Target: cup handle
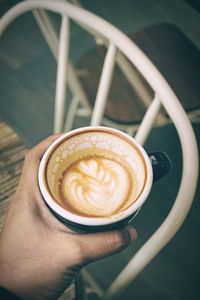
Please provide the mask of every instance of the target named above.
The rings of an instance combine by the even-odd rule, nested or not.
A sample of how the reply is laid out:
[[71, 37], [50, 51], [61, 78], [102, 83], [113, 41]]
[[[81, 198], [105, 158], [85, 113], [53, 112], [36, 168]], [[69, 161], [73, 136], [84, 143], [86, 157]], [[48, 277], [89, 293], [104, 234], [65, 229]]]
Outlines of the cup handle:
[[154, 182], [158, 180], [164, 176], [168, 173], [172, 165], [170, 160], [167, 154], [163, 152], [151, 152], [153, 153], [148, 153], [149, 158], [152, 166], [153, 172], [153, 182]]

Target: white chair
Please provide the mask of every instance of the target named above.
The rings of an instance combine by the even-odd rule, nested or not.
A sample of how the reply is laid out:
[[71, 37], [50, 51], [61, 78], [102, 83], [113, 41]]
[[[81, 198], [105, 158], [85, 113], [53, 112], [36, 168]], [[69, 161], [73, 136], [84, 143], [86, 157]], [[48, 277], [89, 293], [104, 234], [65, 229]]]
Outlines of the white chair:
[[[105, 109], [105, 113], [102, 119], [102, 124], [108, 126], [114, 127], [125, 131], [131, 135], [138, 129], [138, 125], [142, 118], [142, 115], [152, 101], [152, 91], [142, 79], [139, 73], [120, 51], [117, 52], [116, 59], [119, 74], [120, 71], [121, 77], [120, 79], [121, 85], [126, 84], [131, 89], [136, 99], [131, 99], [132, 95], [128, 96], [130, 102], [128, 103], [136, 101], [140, 104], [139, 112], [136, 112], [134, 105], [127, 106], [126, 113], [123, 113], [124, 117], [117, 118], [115, 117], [116, 113], [108, 113], [109, 117], [106, 117], [106, 108], [107, 104], [113, 107], [112, 102], [110, 105], [106, 102]], [[84, 80], [85, 66], [83, 71], [74, 67], [70, 61], [68, 63], [68, 74], [67, 81], [68, 87], [72, 94], [72, 98], [66, 119], [64, 122], [64, 115], [60, 114], [59, 117], [59, 125], [56, 125], [56, 120], [55, 118], [54, 131], [68, 131], [72, 129], [76, 117], [84, 117], [86, 118], [91, 117], [93, 109], [93, 104], [95, 97], [89, 92], [96, 93], [96, 87], [94, 86], [94, 82], [98, 87], [98, 81], [99, 79], [95, 71], [85, 81], [93, 81], [93, 86], [91, 90], [87, 88], [87, 84], [84, 86]], [[55, 59], [57, 60], [58, 52], [59, 39], [53, 20], [46, 10], [34, 10], [33, 15]], [[80, 24], [84, 28], [92, 35], [96, 44], [103, 47], [108, 45], [108, 40], [90, 27]], [[159, 112], [156, 122], [157, 125], [162, 125], [165, 123], [169, 122], [161, 112]], [[69, 1], [79, 7], [81, 7], [80, 1], [75, 0]], [[115, 105], [119, 115], [121, 115], [121, 107]], [[97, 55], [96, 59], [98, 62], [99, 58]], [[127, 119], [127, 114], [131, 116]], [[127, 87], [125, 85], [124, 90], [125, 91]], [[115, 77], [115, 71], [113, 75]], [[107, 100], [109, 101], [109, 96]]]
[[[177, 95], [189, 118], [194, 122], [199, 122], [200, 113], [199, 102], [199, 87], [197, 82], [198, 74], [198, 69], [200, 62], [200, 53], [185, 35], [173, 25], [163, 23], [155, 25], [129, 36], [141, 49], [144, 53], [148, 53], [150, 59], [157, 67], [164, 76]], [[126, 58], [119, 50], [116, 57], [116, 65], [112, 77], [112, 82], [105, 107], [102, 124], [118, 128], [132, 135], [136, 132], [145, 112], [152, 100], [153, 91], [143, 77], [141, 77], [138, 71]], [[77, 116], [86, 117], [91, 116], [94, 101], [101, 72], [99, 68], [102, 64], [106, 52], [107, 40], [95, 32], [93, 32], [91, 28], [87, 27], [87, 31], [91, 33], [94, 39], [96, 45], [87, 51], [76, 63], [76, 68], [69, 62], [68, 86], [73, 96], [64, 127], [65, 132], [71, 129]], [[55, 58], [58, 50], [58, 35], [52, 18], [45, 10], [34, 11], [33, 14]], [[170, 118], [160, 110], [156, 122], [155, 126], [162, 126], [163, 124], [170, 123]], [[67, 0], [77, 6], [82, 7], [80, 1], [76, 0]], [[165, 44], [164, 50], [159, 41], [163, 37]], [[191, 58], [185, 59], [186, 53], [191, 53]], [[175, 51], [171, 50], [175, 47]], [[182, 76], [179, 75], [182, 71]]]
[[[91, 125], [98, 125], [102, 124], [103, 116], [113, 72], [114, 66], [116, 61], [117, 53], [121, 53], [129, 60], [145, 79], [154, 91], [154, 97], [146, 112], [144, 117], [135, 136], [136, 140], [141, 144], [144, 144], [151, 130], [162, 107], [166, 110], [177, 130], [180, 140], [183, 157], [183, 170], [179, 190], [172, 208], [166, 219], [148, 241], [144, 244], [109, 288], [102, 296], [103, 299], [115, 299], [138, 275], [170, 240], [180, 228], [190, 209], [195, 192], [198, 176], [198, 154], [196, 142], [192, 127], [185, 112], [176, 96], [161, 74], [139, 48], [126, 36], [116, 28], [107, 22], [93, 14], [85, 10], [68, 3], [61, 1], [39, 0], [28, 0], [20, 3], [9, 10], [0, 20], [0, 34], [2, 34], [10, 23], [25, 12], [32, 11], [37, 15], [41, 15], [45, 9], [62, 15], [62, 19], [60, 31], [58, 53], [56, 47], [56, 41], [54, 47], [54, 54], [58, 60], [56, 89], [55, 106], [55, 131], [60, 131], [63, 125], [66, 88], [67, 72], [72, 70], [71, 79], [71, 86], [76, 86], [75, 89], [80, 88], [73, 76], [73, 69], [69, 63], [69, 47], [70, 25], [71, 20], [76, 22], [105, 41], [108, 47], [103, 67], [94, 107], [91, 118]], [[80, 99], [76, 99], [69, 109], [70, 113], [76, 110]], [[47, 28], [43, 26], [44, 32]]]

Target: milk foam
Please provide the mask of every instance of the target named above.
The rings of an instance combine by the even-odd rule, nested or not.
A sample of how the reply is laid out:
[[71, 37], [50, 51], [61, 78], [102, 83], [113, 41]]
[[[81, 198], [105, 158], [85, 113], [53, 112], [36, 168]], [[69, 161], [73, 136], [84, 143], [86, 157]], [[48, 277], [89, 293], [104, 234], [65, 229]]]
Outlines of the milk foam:
[[116, 161], [102, 157], [94, 157], [86, 159], [77, 162], [68, 168], [64, 173], [61, 182], [61, 189], [62, 195], [66, 202], [65, 204], [69, 205], [71, 209], [81, 213], [81, 212], [88, 215], [99, 216], [99, 217], [114, 214], [124, 203], [129, 194], [133, 184], [133, 181], [131, 184], [131, 176], [125, 166]]

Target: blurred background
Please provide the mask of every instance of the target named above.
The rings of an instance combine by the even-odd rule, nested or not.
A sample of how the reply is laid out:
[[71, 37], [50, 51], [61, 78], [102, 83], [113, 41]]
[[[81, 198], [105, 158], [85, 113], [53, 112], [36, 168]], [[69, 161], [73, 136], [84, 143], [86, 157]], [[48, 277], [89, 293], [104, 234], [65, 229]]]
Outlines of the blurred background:
[[[107, 0], [80, 0], [83, 7], [107, 20], [134, 39], [151, 58], [174, 89], [185, 108], [189, 112], [200, 108], [200, 0], [194, 0], [125, 0], [121, 1]], [[27, 13], [15, 21], [4, 34], [0, 42], [0, 121], [5, 123], [17, 133], [23, 146], [18, 147], [23, 158], [24, 149], [34, 145], [52, 133], [55, 91], [56, 69], [56, 63], [38, 27], [32, 14]], [[131, 299], [194, 300], [199, 299], [200, 291], [199, 279], [200, 275], [200, 208], [199, 201], [200, 183], [190, 212], [183, 226], [173, 239], [127, 289], [120, 299]], [[169, 174], [163, 179], [155, 184], [148, 200], [137, 217], [131, 224], [138, 229], [138, 240], [130, 247], [122, 253], [93, 264], [86, 268], [92, 274], [97, 281], [101, 289], [105, 290], [140, 247], [152, 234], [165, 218], [172, 207], [180, 179], [182, 158], [180, 146], [174, 126], [169, 121], [167, 124], [154, 128], [145, 145], [147, 151], [163, 150], [171, 157], [173, 167]], [[79, 68], [82, 64], [81, 58], [96, 45], [94, 41], [83, 29], [73, 23], [71, 37], [70, 56], [71, 62]], [[8, 0], [0, 0], [0, 15], [20, 1]], [[195, 120], [193, 126], [198, 144], [200, 143], [200, 122]], [[88, 118], [79, 118], [74, 123], [73, 128], [90, 124]], [[61, 20], [58, 16], [50, 14], [58, 31]], [[0, 141], [0, 145], [10, 131], [5, 132]], [[175, 67], [176, 73], [168, 67], [170, 63]], [[153, 42], [150, 46], [146, 45], [148, 38]], [[71, 95], [69, 91], [66, 99], [70, 102]], [[11, 189], [4, 197], [11, 194]], [[5, 201], [2, 196], [1, 201]]]

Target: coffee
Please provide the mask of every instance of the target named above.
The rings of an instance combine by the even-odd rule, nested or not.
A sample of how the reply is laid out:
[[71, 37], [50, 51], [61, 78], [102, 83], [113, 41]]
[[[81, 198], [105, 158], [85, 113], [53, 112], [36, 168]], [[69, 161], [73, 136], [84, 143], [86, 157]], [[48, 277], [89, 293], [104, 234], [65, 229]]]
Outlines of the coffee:
[[128, 203], [130, 198], [133, 198], [134, 190], [134, 186], [137, 184], [135, 174], [116, 156], [108, 159], [106, 156], [90, 156], [74, 163], [64, 172], [60, 180], [59, 189], [60, 203], [64, 208], [81, 215], [88, 216], [110, 216], [122, 210]]
[[123, 139], [117, 134], [115, 135], [105, 131], [101, 129], [68, 136], [68, 138], [60, 143], [51, 155], [48, 161], [46, 169], [46, 177], [49, 190], [57, 203], [66, 210], [74, 214], [86, 217], [111, 217], [121, 213], [134, 203], [143, 191], [146, 177], [146, 170], [144, 161], [139, 149], [124, 138]]

